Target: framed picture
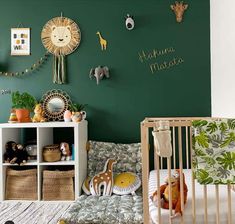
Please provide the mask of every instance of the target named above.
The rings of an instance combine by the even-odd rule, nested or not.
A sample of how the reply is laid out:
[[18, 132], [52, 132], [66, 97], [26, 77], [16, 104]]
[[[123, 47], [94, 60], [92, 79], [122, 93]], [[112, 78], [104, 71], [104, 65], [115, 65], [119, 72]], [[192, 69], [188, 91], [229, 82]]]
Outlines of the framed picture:
[[30, 55], [30, 28], [12, 28], [11, 31], [11, 55], [21, 56], [22, 55]]

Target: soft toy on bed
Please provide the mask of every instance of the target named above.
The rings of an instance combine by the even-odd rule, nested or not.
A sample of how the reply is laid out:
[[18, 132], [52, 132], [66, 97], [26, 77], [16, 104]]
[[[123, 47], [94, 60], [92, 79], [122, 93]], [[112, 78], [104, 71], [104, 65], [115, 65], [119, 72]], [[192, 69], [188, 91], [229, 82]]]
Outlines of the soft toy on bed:
[[105, 196], [109, 196], [112, 194], [113, 188], [113, 166], [116, 162], [116, 160], [114, 159], [108, 159], [105, 164], [104, 169], [104, 170], [93, 177], [90, 182], [89, 186], [91, 194], [94, 195], [101, 196], [101, 195]]
[[[172, 209], [176, 210], [175, 211], [175, 214], [171, 217], [175, 217], [180, 214], [181, 216], [182, 214], [180, 195], [180, 170], [175, 170], [175, 172], [172, 176], [170, 182], [171, 180], [172, 194]], [[161, 203], [161, 207], [165, 209], [169, 209], [169, 179], [167, 178], [164, 185], [160, 186], [160, 193]], [[186, 203], [187, 199], [187, 194], [188, 190], [187, 186], [185, 182], [185, 177], [183, 173], [183, 186], [184, 204]], [[151, 198], [155, 205], [156, 204], [157, 206], [157, 196], [158, 192], [156, 191], [155, 191], [152, 196]]]

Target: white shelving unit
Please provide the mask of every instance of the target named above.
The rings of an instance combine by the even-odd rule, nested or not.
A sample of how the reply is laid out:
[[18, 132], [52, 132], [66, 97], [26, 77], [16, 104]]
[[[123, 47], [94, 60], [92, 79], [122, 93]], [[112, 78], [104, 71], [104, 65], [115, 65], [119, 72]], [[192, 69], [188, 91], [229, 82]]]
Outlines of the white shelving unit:
[[[62, 167], [68, 166], [75, 170], [74, 186], [75, 194], [75, 198], [76, 200], [80, 194], [81, 196], [81, 189], [83, 181], [86, 177], [87, 173], [87, 153], [86, 149], [87, 137], [87, 131], [88, 121], [83, 121], [79, 123], [71, 122], [56, 122], [34, 123], [18, 123], [10, 124], [8, 123], [0, 124], [0, 148], [1, 152], [0, 161], [0, 199], [1, 201], [5, 200], [5, 193], [6, 171], [7, 167], [11, 167], [19, 166], [15, 164], [4, 163], [3, 157], [5, 150], [5, 144], [9, 141], [14, 141], [17, 143], [21, 143], [21, 136], [25, 129], [29, 129], [36, 133], [35, 137], [37, 141], [37, 160], [32, 161], [28, 161], [24, 166], [30, 166], [37, 168], [38, 184], [38, 201], [42, 200], [42, 172], [49, 167], [55, 166]], [[61, 142], [53, 142], [54, 136], [54, 132], [56, 128], [66, 129], [62, 131], [64, 131], [68, 128], [73, 130], [74, 150], [74, 160], [68, 161], [48, 162], [44, 162], [42, 154], [44, 146]]]

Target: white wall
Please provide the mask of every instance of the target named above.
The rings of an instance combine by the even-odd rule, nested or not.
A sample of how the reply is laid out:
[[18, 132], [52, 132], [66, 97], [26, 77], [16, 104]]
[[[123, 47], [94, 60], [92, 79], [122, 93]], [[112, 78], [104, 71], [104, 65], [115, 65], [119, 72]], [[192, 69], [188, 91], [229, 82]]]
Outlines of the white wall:
[[235, 0], [210, 0], [211, 4], [211, 77], [212, 99], [212, 116], [227, 117], [231, 117], [235, 118]]

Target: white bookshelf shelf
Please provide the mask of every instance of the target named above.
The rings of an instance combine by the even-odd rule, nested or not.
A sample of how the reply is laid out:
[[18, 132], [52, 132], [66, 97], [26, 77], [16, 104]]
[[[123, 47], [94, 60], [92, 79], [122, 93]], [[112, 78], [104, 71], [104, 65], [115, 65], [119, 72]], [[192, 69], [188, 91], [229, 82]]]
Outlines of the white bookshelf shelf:
[[58, 166], [58, 165], [62, 166], [71, 165], [75, 165], [75, 161], [59, 161], [55, 162], [41, 162], [40, 165], [45, 166]]
[[[16, 164], [4, 163], [3, 158], [5, 151], [5, 144], [9, 141], [14, 141], [23, 144], [22, 139], [22, 134], [27, 128], [34, 129], [35, 137], [37, 141], [37, 160], [28, 161], [20, 167], [30, 166], [34, 166], [37, 170], [38, 197], [38, 201], [42, 201], [42, 195], [43, 171], [49, 167], [56, 168], [65, 168], [67, 165], [69, 169], [74, 169], [75, 173], [74, 183], [75, 197], [75, 201], [81, 193], [81, 189], [83, 181], [86, 177], [87, 173], [87, 153], [86, 149], [87, 137], [87, 129], [88, 123], [86, 120], [79, 123], [71, 122], [56, 122], [34, 123], [18, 123], [10, 124], [8, 123], [0, 124], [0, 148], [1, 152], [0, 161], [0, 199], [1, 201], [5, 200], [5, 193], [6, 171], [8, 166], [13, 168], [19, 166]], [[43, 146], [60, 142], [54, 142], [54, 134], [58, 132], [53, 131], [59, 128], [65, 129], [68, 128], [69, 132], [73, 134], [73, 142], [70, 144], [74, 144], [74, 160], [66, 161], [51, 162], [47, 162], [43, 161]]]
[[[37, 166], [38, 164], [39, 163], [35, 160], [36, 161], [29, 161], [26, 163], [20, 166], [22, 166]], [[4, 163], [1, 165], [6, 166], [19, 166], [18, 164], [17, 164]]]

